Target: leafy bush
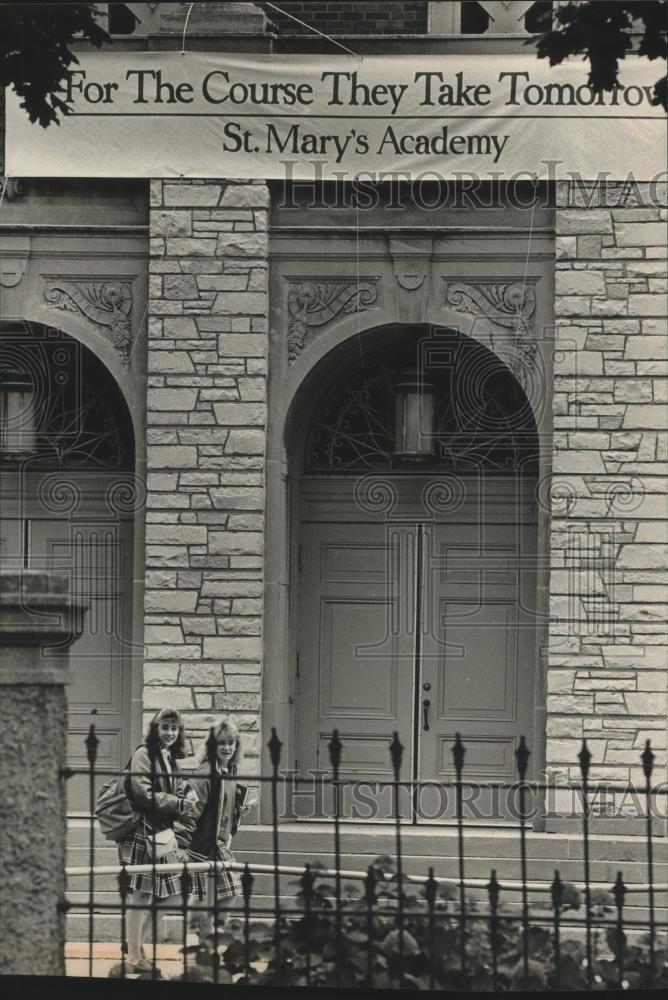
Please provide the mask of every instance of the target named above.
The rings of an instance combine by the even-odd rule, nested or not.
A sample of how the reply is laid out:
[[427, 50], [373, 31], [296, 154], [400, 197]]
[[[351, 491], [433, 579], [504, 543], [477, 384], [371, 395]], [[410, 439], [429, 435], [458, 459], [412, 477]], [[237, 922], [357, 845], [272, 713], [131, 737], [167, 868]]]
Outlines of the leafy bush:
[[[466, 990], [583, 990], [587, 988], [585, 942], [561, 935], [559, 977], [555, 968], [553, 912], [549, 899], [539, 906], [532, 905], [528, 935], [528, 974], [525, 981], [522, 927], [518, 907], [499, 904], [494, 929], [488, 903], [467, 897], [465, 930], [466, 972], [461, 969], [461, 928], [458, 886], [432, 886], [435, 894], [431, 915], [425, 889], [405, 884], [403, 895], [403, 920], [400, 930], [398, 886], [392, 860], [383, 856], [373, 863], [373, 905], [357, 887], [342, 889], [340, 931], [337, 926], [334, 884], [318, 878], [318, 863], [312, 864], [312, 886], [297, 883], [299, 908], [308, 910], [305, 915], [285, 915], [278, 926], [249, 922], [249, 942], [245, 943], [245, 921], [233, 919], [219, 932], [219, 982], [243, 985], [354, 987]], [[593, 962], [592, 977], [595, 990], [620, 988], [619, 956], [620, 944], [624, 946], [623, 988], [641, 988], [649, 984], [648, 942], [630, 944], [625, 934], [621, 942], [614, 927], [592, 930]], [[188, 950], [194, 963], [188, 979], [211, 979], [214, 958], [211, 938]], [[656, 947], [654, 987], [668, 987], [668, 955]], [[580, 908], [582, 898], [576, 887], [564, 882], [562, 912]], [[591, 899], [593, 913], [610, 913], [611, 894], [592, 890]], [[495, 939], [495, 957], [492, 950], [492, 931]], [[496, 960], [496, 984], [494, 978], [494, 956]]]

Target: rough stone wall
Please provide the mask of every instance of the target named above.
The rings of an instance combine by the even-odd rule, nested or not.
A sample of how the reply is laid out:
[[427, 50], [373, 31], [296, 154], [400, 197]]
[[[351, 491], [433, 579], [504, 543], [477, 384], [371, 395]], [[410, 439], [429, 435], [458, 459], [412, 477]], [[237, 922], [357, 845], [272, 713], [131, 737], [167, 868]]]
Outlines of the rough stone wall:
[[[60, 907], [65, 897], [65, 867], [66, 787], [60, 775], [65, 763], [67, 705], [64, 685], [18, 684], [1, 688], [3, 723], [0, 739], [0, 752], [3, 764], [3, 795], [6, 813], [0, 825], [0, 876], [2, 880], [0, 895], [0, 975], [35, 976], [59, 976], [65, 974], [64, 961], [65, 919]], [[45, 663], [41, 649], [28, 649], [2, 644], [2, 667], [9, 670], [28, 659], [33, 671]]]
[[592, 776], [600, 778], [643, 780], [638, 758], [648, 737], [656, 754], [657, 780], [665, 778], [667, 655], [667, 496], [666, 464], [668, 459], [667, 403], [666, 185], [612, 184], [583, 188], [561, 184], [558, 195], [554, 409], [554, 480], [552, 502], [550, 644], [548, 683], [548, 768], [563, 775], [579, 776], [576, 755], [584, 736], [593, 755]]
[[267, 330], [267, 231], [268, 189], [264, 183], [154, 180], [151, 184], [150, 232], [151, 244], [148, 341], [146, 560], [144, 706], [147, 717], [166, 704], [182, 711], [194, 742], [205, 736], [210, 726], [229, 713], [245, 731], [244, 745], [249, 767], [257, 767], [261, 679]]

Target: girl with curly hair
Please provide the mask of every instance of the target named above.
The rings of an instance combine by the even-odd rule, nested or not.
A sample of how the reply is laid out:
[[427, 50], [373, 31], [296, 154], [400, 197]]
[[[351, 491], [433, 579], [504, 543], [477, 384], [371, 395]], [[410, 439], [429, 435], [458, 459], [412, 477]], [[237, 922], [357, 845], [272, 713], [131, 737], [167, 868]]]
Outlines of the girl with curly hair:
[[[183, 719], [177, 711], [166, 708], [157, 712], [151, 721], [144, 742], [134, 752], [130, 760], [126, 782], [126, 793], [141, 813], [140, 824], [134, 833], [118, 842], [119, 860], [124, 865], [144, 865], [159, 860], [166, 863], [179, 861], [180, 854], [174, 831], [174, 823], [177, 817], [182, 819], [194, 813], [195, 803], [185, 796], [185, 789], [179, 771], [179, 761], [186, 756]], [[152, 921], [152, 910], [156, 907], [174, 907], [174, 897], [181, 895], [179, 875], [160, 872], [160, 864], [154, 864], [152, 872], [146, 874], [132, 873], [129, 878], [130, 904], [127, 913], [127, 962], [129, 972], [148, 972], [152, 968], [144, 953], [143, 942]], [[159, 841], [159, 859], [154, 850]]]

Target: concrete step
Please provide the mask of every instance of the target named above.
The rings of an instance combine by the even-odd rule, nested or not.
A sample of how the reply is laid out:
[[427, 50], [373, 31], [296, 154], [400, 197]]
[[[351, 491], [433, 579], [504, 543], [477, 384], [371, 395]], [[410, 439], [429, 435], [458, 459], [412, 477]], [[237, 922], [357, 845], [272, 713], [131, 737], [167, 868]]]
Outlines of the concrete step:
[[[404, 853], [425, 857], [457, 857], [457, 831], [455, 827], [427, 825], [417, 826], [407, 824], [400, 828]], [[362, 824], [342, 823], [340, 827], [342, 848], [347, 852], [377, 855], [394, 853], [396, 846], [396, 833], [393, 825], [384, 823]], [[464, 827], [465, 856], [490, 858], [515, 857], [519, 855], [519, 830], [510, 828]], [[333, 847], [333, 827], [332, 823], [282, 823], [278, 826], [280, 851], [298, 851], [317, 854], [324, 850], [331, 851]], [[583, 858], [583, 840], [579, 833], [540, 833], [529, 830], [527, 834], [527, 853], [532, 858], [562, 860]], [[589, 842], [591, 859], [624, 862], [645, 860], [647, 851], [644, 837], [590, 835]], [[259, 824], [243, 826], [236, 841], [249, 851], [272, 851], [272, 826]], [[68, 847], [90, 849], [90, 822], [84, 819], [75, 819], [68, 823]], [[98, 828], [94, 829], [94, 846], [96, 853], [101, 850], [115, 851], [115, 845], [103, 837]], [[663, 854], [664, 864], [667, 844], [665, 837], [655, 840], [655, 855]]]
[[[500, 882], [521, 878], [519, 833], [515, 829], [466, 828], [465, 833], [465, 878], [488, 881], [493, 868]], [[436, 876], [456, 879], [459, 874], [457, 830], [450, 827], [402, 827], [402, 852], [404, 873], [425, 878], [431, 865]], [[646, 845], [643, 837], [605, 837], [593, 835], [590, 839], [590, 875], [593, 886], [610, 889], [620, 869], [627, 885], [647, 882]], [[582, 838], [574, 834], [547, 834], [530, 831], [527, 835], [527, 873], [529, 880], [551, 880], [557, 867], [563, 881], [584, 882]], [[332, 824], [292, 823], [279, 826], [280, 864], [301, 869], [308, 860], [334, 868]], [[381, 855], [395, 856], [396, 833], [391, 824], [341, 824], [341, 856], [343, 869], [365, 872], [369, 864]], [[273, 855], [273, 832], [271, 826], [245, 826], [234, 843], [237, 862], [253, 864], [272, 864]], [[90, 822], [79, 819], [69, 823], [67, 867], [83, 867], [89, 863]], [[273, 909], [274, 876], [256, 872], [253, 887], [253, 906]], [[120, 930], [120, 915], [102, 914], [95, 919], [95, 936], [98, 941], [117, 940]], [[96, 865], [117, 865], [117, 847], [95, 831], [94, 858]], [[94, 883], [96, 902], [119, 902], [116, 876], [96, 876]], [[628, 919], [646, 919], [648, 914], [647, 892], [628, 893], [625, 911]], [[665, 839], [655, 844], [654, 883], [668, 883], [668, 862]], [[85, 875], [68, 878], [68, 893], [72, 902], [86, 904], [89, 898], [89, 880]], [[298, 875], [285, 875], [281, 877], [281, 904], [285, 909], [295, 905]], [[88, 916], [72, 911], [68, 916], [68, 938], [81, 933], [88, 937]], [[656, 918], [661, 921], [667, 918], [664, 892], [655, 894]], [[468, 890], [470, 895], [485, 901], [487, 897], [485, 886]], [[518, 901], [520, 894], [509, 889], [502, 892], [502, 899]], [[530, 893], [530, 901], [545, 900], [545, 894]], [[175, 940], [181, 940], [180, 919], [175, 917], [178, 927]]]

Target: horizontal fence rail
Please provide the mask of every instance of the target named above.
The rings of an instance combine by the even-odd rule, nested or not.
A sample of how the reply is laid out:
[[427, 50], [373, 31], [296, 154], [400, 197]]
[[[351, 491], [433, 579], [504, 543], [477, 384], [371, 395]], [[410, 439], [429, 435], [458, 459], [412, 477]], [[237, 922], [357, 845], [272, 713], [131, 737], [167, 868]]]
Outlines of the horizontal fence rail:
[[[303, 779], [280, 771], [282, 745], [274, 729], [269, 745], [272, 774], [238, 778], [269, 787], [271, 806], [271, 844], [266, 862], [189, 860], [186, 854], [178, 863], [96, 864], [95, 799], [97, 779], [117, 772], [96, 768], [97, 737], [93, 726], [86, 741], [89, 768], [64, 770], [63, 777], [85, 776], [89, 782], [90, 814], [87, 864], [66, 868], [67, 878], [86, 881], [86, 900], [67, 899], [65, 909], [88, 915], [88, 973], [94, 975], [95, 917], [114, 915], [120, 918], [121, 959], [114, 973], [122, 977], [138, 974], [126, 959], [127, 914], [139, 908], [129, 887], [132, 874], [172, 874], [179, 891], [162, 905], [153, 898], [147, 907], [153, 932], [152, 960], [143, 975], [158, 979], [157, 943], [159, 919], [166, 912], [180, 918], [180, 978], [239, 984], [489, 990], [665, 988], [667, 921], [657, 918], [657, 904], [668, 893], [668, 883], [656, 879], [655, 838], [667, 793], [666, 786], [652, 783], [655, 757], [648, 741], [639, 759], [645, 783], [605, 783], [605, 789], [632, 793], [644, 823], [644, 880], [625, 880], [620, 869], [612, 885], [592, 876], [592, 798], [601, 787], [590, 780], [592, 756], [584, 740], [578, 758], [580, 781], [560, 784], [527, 780], [529, 750], [522, 736], [516, 751], [517, 782], [469, 783], [465, 777], [466, 746], [458, 734], [452, 748], [454, 780], [437, 784], [453, 789], [457, 875], [437, 875], [438, 856], [423, 876], [405, 872], [404, 840], [410, 824], [399, 808], [402, 789], [413, 791], [415, 783], [401, 779], [403, 748], [396, 733], [388, 740], [392, 779], [378, 783], [390, 791], [394, 852], [376, 859], [365, 871], [343, 865], [341, 798], [348, 780], [339, 775], [345, 747], [335, 731], [329, 744], [330, 772], [318, 774], [331, 795], [331, 866], [316, 860], [299, 867], [282, 862], [279, 789], [298, 787]], [[467, 875], [465, 791], [469, 787], [513, 789], [520, 878], [505, 878], [492, 868], [488, 879]], [[578, 793], [582, 849], [580, 879], [564, 881], [556, 868], [551, 878], [528, 878], [532, 817], [529, 794], [549, 788]], [[239, 904], [214, 896], [212, 906], [191, 900], [192, 875], [224, 870], [237, 874], [241, 887]], [[208, 775], [181, 774], [190, 785], [207, 778], [219, 797], [225, 777], [217, 771], [214, 731], [207, 740]], [[191, 924], [203, 915], [210, 917], [211, 933], [192, 943]], [[99, 888], [104, 879], [116, 887], [110, 903]], [[626, 912], [629, 899], [641, 903], [648, 915]], [[295, 894], [286, 904], [284, 893], [287, 881]], [[156, 748], [148, 748], [155, 775]]]

